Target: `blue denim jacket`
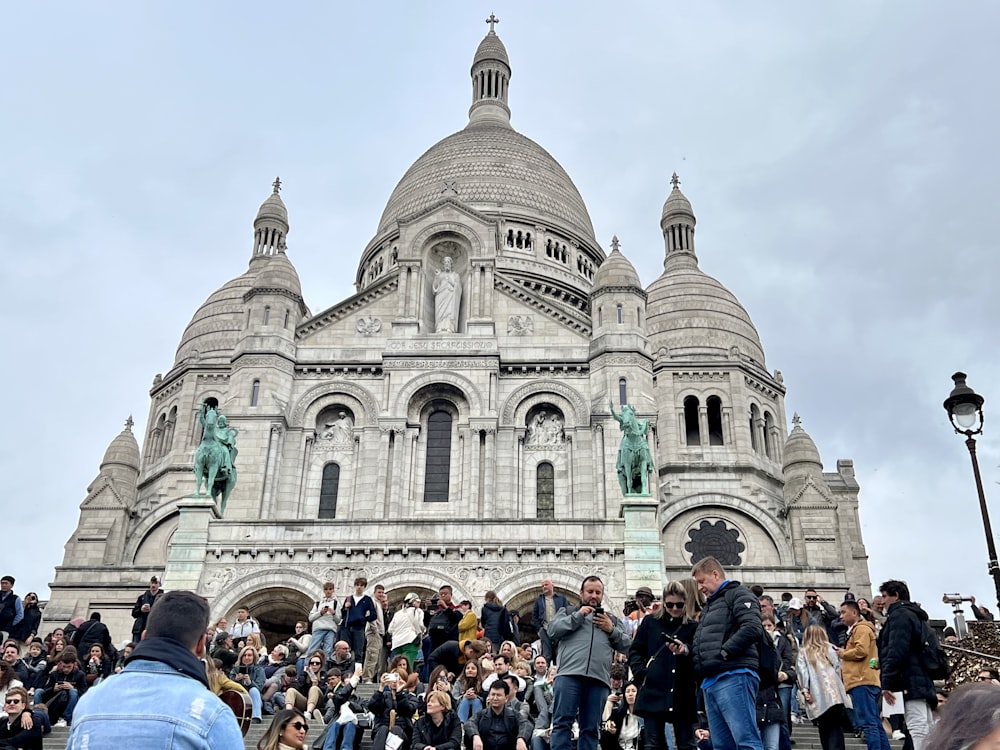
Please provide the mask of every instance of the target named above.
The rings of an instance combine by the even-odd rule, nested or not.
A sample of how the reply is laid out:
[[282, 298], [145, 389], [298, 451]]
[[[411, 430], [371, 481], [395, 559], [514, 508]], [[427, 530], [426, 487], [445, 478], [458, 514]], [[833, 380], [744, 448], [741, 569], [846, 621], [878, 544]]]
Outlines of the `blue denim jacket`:
[[189, 750], [244, 750], [244, 741], [232, 710], [201, 683], [176, 671], [173, 667], [159, 661], [139, 660], [128, 663], [121, 673], [112, 676], [82, 696], [74, 713], [71, 732], [67, 747], [71, 750], [122, 750], [126, 748]]

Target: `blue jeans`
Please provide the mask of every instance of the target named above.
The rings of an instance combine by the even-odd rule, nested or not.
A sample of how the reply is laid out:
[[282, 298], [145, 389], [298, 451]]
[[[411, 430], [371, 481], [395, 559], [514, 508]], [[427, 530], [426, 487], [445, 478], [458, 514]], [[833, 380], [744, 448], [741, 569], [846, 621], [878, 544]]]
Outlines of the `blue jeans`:
[[[584, 677], [557, 674], [553, 686], [553, 694], [551, 750], [572, 750], [572, 726], [574, 719], [578, 719], [580, 733], [576, 750], [598, 750], [598, 732], [604, 705], [610, 691], [609, 687], [600, 681]], [[758, 744], [757, 750], [761, 750]]]
[[457, 709], [457, 713], [458, 717], [463, 724], [469, 719], [470, 715], [476, 714], [483, 709], [483, 701], [478, 697], [471, 699], [463, 697], [459, 703]]
[[882, 726], [880, 715], [880, 705], [881, 691], [879, 687], [870, 685], [861, 685], [850, 689], [849, 694], [853, 703], [853, 718], [856, 728], [863, 731], [865, 740], [868, 750], [890, 750], [890, 742]]
[[252, 705], [252, 718], [260, 719], [262, 716], [262, 711], [263, 703], [261, 694], [259, 690], [256, 686], [251, 685], [248, 690]]
[[776, 723], [767, 724], [760, 728], [761, 740], [764, 750], [778, 750], [781, 726], [782, 722], [774, 722]]
[[307, 661], [309, 655], [323, 648], [328, 662], [332, 659], [334, 646], [336, 641], [336, 633], [332, 630], [323, 629], [313, 633], [309, 646], [304, 657]]
[[343, 733], [343, 738], [342, 747], [346, 750], [353, 748], [357, 726], [354, 722], [340, 725], [335, 718], [330, 726], [323, 746], [323, 750], [336, 750], [338, 738]]
[[756, 698], [758, 690], [759, 679], [755, 674], [745, 673], [723, 674], [714, 684], [703, 690], [705, 707], [714, 750], [763, 750], [762, 743], [756, 720]]

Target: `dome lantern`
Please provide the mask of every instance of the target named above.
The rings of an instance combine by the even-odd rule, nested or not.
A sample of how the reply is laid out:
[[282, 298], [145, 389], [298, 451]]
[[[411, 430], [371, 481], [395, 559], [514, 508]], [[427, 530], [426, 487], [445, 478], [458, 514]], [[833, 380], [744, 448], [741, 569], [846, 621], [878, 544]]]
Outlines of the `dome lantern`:
[[490, 25], [490, 30], [481, 42], [475, 53], [471, 71], [473, 100], [469, 112], [470, 124], [484, 122], [509, 126], [510, 118], [510, 110], [508, 104], [508, 91], [511, 69], [506, 49], [493, 28], [500, 20], [492, 13], [486, 21]]
[[277, 177], [272, 185], [274, 191], [261, 205], [254, 223], [254, 241], [251, 261], [260, 257], [266, 257], [286, 252], [286, 239], [289, 229], [287, 209], [280, 196], [281, 182]]
[[674, 172], [671, 178], [672, 190], [664, 204], [660, 223], [665, 243], [665, 258], [664, 267], [698, 266], [694, 248], [694, 238], [696, 219], [690, 202], [679, 188], [680, 182], [679, 176]]

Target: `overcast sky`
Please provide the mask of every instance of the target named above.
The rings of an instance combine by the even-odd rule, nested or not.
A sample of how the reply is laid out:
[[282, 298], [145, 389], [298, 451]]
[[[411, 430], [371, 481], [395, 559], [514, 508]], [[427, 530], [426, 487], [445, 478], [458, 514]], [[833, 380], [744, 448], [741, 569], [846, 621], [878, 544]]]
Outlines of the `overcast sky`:
[[798, 412], [830, 471], [842, 456], [855, 460], [872, 582], [901, 576], [934, 616], [946, 617], [942, 592], [974, 593], [994, 609], [985, 542], [968, 454], [941, 407], [957, 368], [986, 399], [987, 431], [978, 444], [984, 479], [1000, 527], [1000, 364], [997, 359], [1000, 262], [1000, 98], [998, 92], [1000, 6], [992, 2], [864, 2], [835, 3], [471, 2], [348, 3], [20, 3], [5, 7], [4, 94], [0, 112], [0, 293], [6, 354], [0, 377], [9, 422], [0, 439], [0, 468], [6, 481], [0, 571], [17, 576], [17, 592], [38, 591], [44, 598], [105, 449], [131, 412], [143, 436], [153, 375], [169, 371], [183, 329], [208, 294], [247, 268], [255, 212], [279, 174], [290, 216], [289, 252], [314, 313], [352, 294], [356, 264], [397, 181], [422, 151], [467, 123], [470, 61], [493, 10], [512, 62], [510, 101], [513, 126], [548, 149], [576, 182], [606, 250], [614, 233], [646, 285], [662, 273], [663, 245], [657, 222], [675, 169], [697, 215], [699, 264], [736, 294], [753, 317], [770, 367], [784, 373], [787, 414]]

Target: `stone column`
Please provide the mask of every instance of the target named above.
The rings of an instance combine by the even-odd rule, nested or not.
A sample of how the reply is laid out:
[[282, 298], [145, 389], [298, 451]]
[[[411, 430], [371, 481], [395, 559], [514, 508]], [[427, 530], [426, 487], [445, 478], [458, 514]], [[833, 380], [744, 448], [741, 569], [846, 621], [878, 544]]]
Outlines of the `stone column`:
[[621, 515], [625, 522], [624, 543], [625, 590], [630, 593], [635, 591], [639, 586], [649, 586], [655, 593], [661, 591], [664, 583], [664, 567], [662, 549], [657, 522], [657, 500], [655, 494], [650, 497], [623, 497], [621, 508]]
[[164, 572], [164, 583], [169, 582], [170, 590], [188, 590], [197, 592], [204, 564], [209, 532], [210, 522], [220, 518], [215, 501], [209, 496], [190, 496], [179, 500], [178, 505], [180, 513], [178, 527], [172, 536]]

